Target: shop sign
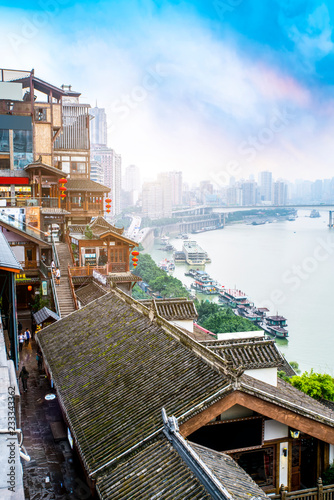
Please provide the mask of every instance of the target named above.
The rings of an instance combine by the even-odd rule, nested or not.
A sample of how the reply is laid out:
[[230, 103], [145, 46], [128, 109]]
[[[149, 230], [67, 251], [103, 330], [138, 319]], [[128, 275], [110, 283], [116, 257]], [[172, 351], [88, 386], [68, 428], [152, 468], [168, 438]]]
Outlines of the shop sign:
[[41, 282], [42, 288], [42, 295], [47, 295], [47, 281], [43, 281]]
[[15, 276], [15, 280], [18, 281], [22, 281], [27, 279], [25, 274], [16, 274]]

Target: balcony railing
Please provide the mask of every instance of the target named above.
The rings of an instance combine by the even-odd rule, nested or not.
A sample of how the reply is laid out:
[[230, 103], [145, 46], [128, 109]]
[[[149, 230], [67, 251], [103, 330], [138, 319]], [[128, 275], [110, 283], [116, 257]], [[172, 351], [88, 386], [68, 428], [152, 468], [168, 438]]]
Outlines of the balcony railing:
[[36, 198], [5, 197], [0, 199], [0, 210], [2, 206], [3, 207], [22, 207], [37, 206], [41, 206], [44, 208], [58, 208], [58, 198], [54, 198], [44, 197], [40, 199]]
[[50, 237], [49, 235], [32, 226], [21, 221], [13, 216], [12, 214], [0, 213], [0, 222], [3, 222], [13, 227], [22, 231], [31, 236], [43, 241], [48, 242]]
[[271, 499], [276, 500], [334, 500], [334, 485], [323, 486], [322, 480], [320, 477], [317, 482], [317, 487], [311, 488], [290, 492], [286, 491], [284, 486], [282, 485], [280, 489], [280, 493], [277, 495], [269, 495]]

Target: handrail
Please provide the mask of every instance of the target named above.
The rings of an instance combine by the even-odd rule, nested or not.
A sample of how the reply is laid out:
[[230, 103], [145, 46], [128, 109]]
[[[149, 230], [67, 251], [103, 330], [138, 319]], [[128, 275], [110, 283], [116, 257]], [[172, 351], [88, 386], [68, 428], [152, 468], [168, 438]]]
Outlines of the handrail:
[[55, 281], [54, 276], [55, 275], [51, 274], [51, 286], [53, 294], [55, 306], [56, 312], [58, 314], [59, 318], [61, 318], [61, 314], [57, 295]]
[[57, 252], [55, 244], [55, 241], [53, 235], [51, 235], [52, 253], [52, 257], [55, 264], [58, 269], [59, 267], [59, 261]]
[[70, 269], [71, 269], [69, 263], [68, 265], [68, 276], [71, 292], [75, 308], [77, 311], [79, 308], [79, 307], [75, 292], [74, 286], [72, 280], [71, 272]]
[[42, 261], [44, 260], [40, 260], [39, 265], [40, 263], [40, 269], [44, 276], [47, 278], [49, 277], [50, 270], [51, 268], [45, 264], [46, 263]]

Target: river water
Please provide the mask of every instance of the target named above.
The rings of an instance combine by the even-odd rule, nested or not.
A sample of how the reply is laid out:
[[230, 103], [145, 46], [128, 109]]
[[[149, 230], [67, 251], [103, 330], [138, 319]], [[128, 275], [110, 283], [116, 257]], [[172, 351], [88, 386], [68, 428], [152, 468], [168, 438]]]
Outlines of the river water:
[[[330, 374], [334, 377], [334, 308], [333, 304], [334, 298], [333, 288], [334, 282], [334, 229], [328, 229], [328, 211], [320, 211], [321, 218], [309, 218], [310, 210], [299, 210], [295, 221], [281, 221], [257, 226], [242, 224], [227, 226], [223, 230], [210, 231], [189, 236], [208, 252], [212, 262], [204, 268], [211, 276], [227, 288], [236, 287], [246, 293], [257, 307], [268, 307], [271, 314], [278, 314], [286, 317], [288, 321], [289, 339], [276, 341], [288, 361], [297, 361], [302, 371], [311, 370]], [[146, 249], [158, 264], [165, 257], [170, 258], [172, 254], [159, 250], [161, 245], [158, 239], [152, 248]], [[177, 264], [173, 275], [189, 286], [192, 280], [184, 276], [184, 272], [190, 267], [185, 264]], [[182, 240], [171, 237], [170, 242], [178, 250], [182, 250]]]

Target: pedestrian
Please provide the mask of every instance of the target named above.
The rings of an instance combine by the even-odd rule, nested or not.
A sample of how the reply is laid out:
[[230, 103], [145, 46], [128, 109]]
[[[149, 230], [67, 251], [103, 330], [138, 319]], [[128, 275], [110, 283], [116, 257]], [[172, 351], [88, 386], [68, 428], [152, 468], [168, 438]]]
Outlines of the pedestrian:
[[31, 336], [30, 330], [27, 327], [24, 333], [25, 339], [25, 345], [29, 345], [30, 340]]
[[22, 382], [24, 392], [27, 392], [27, 381], [29, 377], [29, 373], [26, 369], [24, 365], [23, 366], [19, 375], [19, 379], [20, 377]]
[[21, 332], [18, 337], [19, 341], [19, 352], [22, 352], [23, 345], [25, 340], [25, 335]]
[[54, 276], [56, 269], [56, 267], [53, 259], [51, 262], [51, 271]]
[[18, 321], [18, 333], [19, 335], [22, 331], [23, 326], [22, 325], [20, 321]]
[[36, 330], [37, 327], [35, 319], [33, 317], [32, 321], [31, 336], [32, 339], [34, 339], [34, 337]]
[[41, 369], [42, 371], [42, 364], [43, 358], [42, 354], [40, 350], [38, 350], [36, 356], [36, 358], [39, 372]]
[[60, 284], [60, 271], [58, 267], [56, 270], [55, 276], [56, 280], [56, 285], [59, 286]]

